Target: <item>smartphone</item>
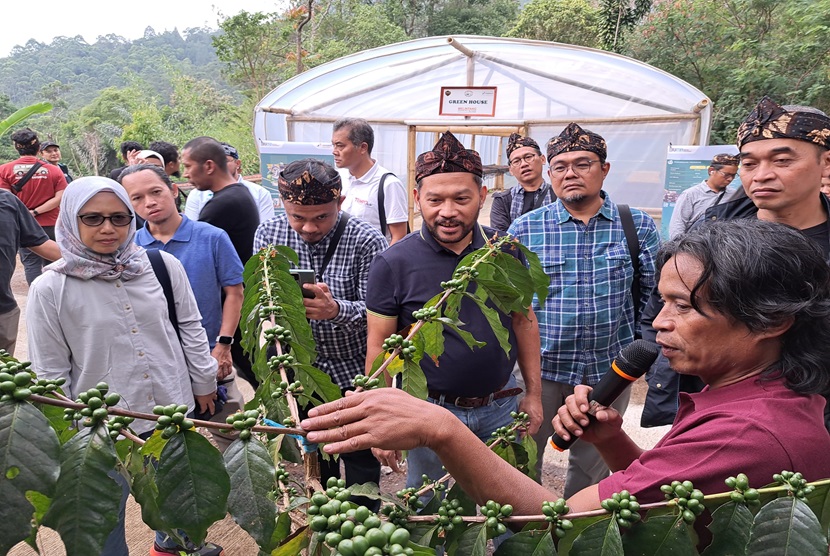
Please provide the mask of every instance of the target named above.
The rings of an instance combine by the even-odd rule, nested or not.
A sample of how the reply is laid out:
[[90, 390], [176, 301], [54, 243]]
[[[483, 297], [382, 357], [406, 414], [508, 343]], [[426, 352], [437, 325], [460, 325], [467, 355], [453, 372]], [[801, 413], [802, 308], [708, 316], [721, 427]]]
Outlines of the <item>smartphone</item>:
[[315, 297], [314, 293], [303, 288], [303, 284], [312, 284], [316, 283], [315, 271], [307, 269], [290, 269], [290, 274], [294, 277], [301, 289], [303, 297], [308, 298], [313, 298]]

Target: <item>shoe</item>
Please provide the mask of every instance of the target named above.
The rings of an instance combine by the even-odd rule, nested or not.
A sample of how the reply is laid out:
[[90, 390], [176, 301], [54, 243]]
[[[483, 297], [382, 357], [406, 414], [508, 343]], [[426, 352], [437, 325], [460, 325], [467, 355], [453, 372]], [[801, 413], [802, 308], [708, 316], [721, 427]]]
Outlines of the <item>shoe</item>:
[[224, 556], [224, 552], [221, 546], [211, 543], [206, 543], [200, 547], [186, 548], [178, 546], [173, 548], [160, 547], [155, 541], [150, 551], [150, 556], [168, 556], [172, 555], [177, 556]]

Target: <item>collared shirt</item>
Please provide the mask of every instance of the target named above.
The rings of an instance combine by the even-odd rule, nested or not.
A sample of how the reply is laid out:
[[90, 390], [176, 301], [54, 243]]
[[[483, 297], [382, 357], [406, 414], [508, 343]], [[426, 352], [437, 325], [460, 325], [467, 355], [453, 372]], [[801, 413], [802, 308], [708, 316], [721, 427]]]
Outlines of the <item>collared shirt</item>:
[[341, 389], [350, 388], [355, 375], [364, 374], [367, 336], [366, 313], [366, 297], [369, 268], [376, 255], [386, 249], [387, 243], [379, 231], [357, 218], [350, 218], [327, 267], [321, 276], [322, 263], [334, 233], [343, 215], [341, 211], [331, 231], [316, 244], [308, 244], [292, 229], [284, 213], [258, 226], [254, 241], [254, 247], [256, 251], [270, 244], [288, 246], [296, 252], [299, 258], [299, 269], [313, 269], [319, 280], [327, 284], [339, 308], [339, 314], [331, 320], [310, 320], [318, 355], [315, 366], [328, 373]]
[[541, 185], [536, 191], [527, 191], [519, 184], [506, 191], [494, 193], [490, 216], [490, 226], [502, 232], [506, 232], [512, 222], [520, 216], [556, 200], [551, 185], [543, 180]]
[[222, 321], [222, 288], [242, 283], [243, 266], [226, 232], [207, 223], [194, 221], [183, 215], [181, 223], [170, 240], [165, 244], [153, 237], [146, 225], [135, 232], [135, 243], [147, 249], [158, 249], [172, 254], [182, 263], [195, 296], [211, 349], [215, 346], [215, 342], [220, 330]]
[[[47, 201], [55, 197], [58, 192], [66, 189], [67, 183], [62, 171], [55, 165], [40, 160], [34, 156], [24, 155], [16, 160], [0, 165], [0, 188], [8, 190], [17, 196], [29, 210], [35, 209]], [[59, 212], [59, 206], [44, 213], [38, 214], [35, 218], [41, 226], [54, 226], [57, 220]], [[18, 193], [13, 188], [30, 170], [38, 161], [42, 164]]]
[[[538, 299], [534, 298], [533, 308], [539, 321], [542, 349], [542, 379], [573, 385], [597, 383], [608, 370], [619, 351], [634, 339], [635, 324], [631, 289], [634, 270], [617, 207], [603, 191], [604, 201], [597, 214], [586, 223], [572, 217], [560, 200], [522, 216], [511, 225], [509, 233], [538, 255], [545, 271], [552, 278], [543, 310], [539, 305]], [[640, 244], [640, 296], [636, 301], [642, 310], [655, 284], [655, 256], [659, 246], [659, 236], [654, 222], [646, 213], [632, 208], [632, 215]]]
[[705, 180], [689, 188], [680, 194], [675, 204], [669, 226], [669, 238], [672, 239], [678, 235], [687, 232], [692, 225], [703, 217], [707, 209], [713, 205], [717, 200], [721, 192], [717, 192], [711, 189]]
[[[485, 238], [495, 236], [496, 230], [475, 225], [471, 242], [459, 255], [439, 244], [423, 224], [420, 232], [409, 234], [377, 257], [370, 270], [366, 309], [379, 318], [397, 319], [397, 329], [402, 330], [415, 321], [412, 313], [442, 291], [440, 283], [450, 279], [459, 262], [473, 251], [485, 246]], [[459, 320], [466, 324], [461, 328], [471, 333], [476, 340], [487, 342], [485, 346], [471, 349], [456, 331], [444, 327], [444, 351], [436, 363], [426, 356], [419, 362], [426, 376], [429, 389], [447, 395], [477, 397], [488, 395], [502, 388], [509, 378], [516, 361], [516, 339], [512, 324], [512, 316], [501, 313], [489, 300], [487, 305], [499, 312], [502, 325], [508, 330], [512, 349], [509, 357], [506, 356], [485, 316], [472, 300], [464, 298], [460, 304]]]
[[[200, 314], [182, 265], [171, 254], [161, 253], [171, 279], [181, 337], [181, 343], [170, 321], [162, 287], [148, 263], [146, 272], [130, 280], [86, 280], [46, 270], [32, 285], [29, 294], [26, 317], [29, 351], [33, 369], [41, 379], [65, 378], [64, 390], [71, 399], [102, 381], [108, 382], [111, 391], [121, 394], [122, 398], [118, 406], [128, 410], [150, 413], [155, 405], [186, 404], [191, 411], [194, 407], [194, 394], [205, 395], [216, 390], [217, 363], [210, 353]], [[153, 423], [139, 419], [132, 425], [138, 434], [152, 429]]]
[[[379, 185], [383, 175], [390, 172], [375, 161], [373, 167], [359, 178], [353, 176], [349, 173], [344, 185], [343, 194], [345, 198], [342, 206], [342, 210], [369, 223], [379, 231], [380, 227], [378, 200]], [[407, 192], [402, 182], [395, 175], [389, 175], [384, 182], [384, 206], [387, 224], [406, 222], [408, 218]], [[391, 239], [391, 235], [387, 228], [386, 234], [387, 240]]]

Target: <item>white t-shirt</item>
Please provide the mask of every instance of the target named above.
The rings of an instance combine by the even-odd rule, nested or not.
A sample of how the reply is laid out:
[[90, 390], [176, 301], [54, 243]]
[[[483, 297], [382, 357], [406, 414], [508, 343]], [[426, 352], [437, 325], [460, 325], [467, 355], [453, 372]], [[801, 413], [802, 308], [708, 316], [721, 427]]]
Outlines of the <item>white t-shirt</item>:
[[[269, 191], [259, 185], [240, 178], [238, 182], [244, 185], [251, 194], [258, 208], [260, 217], [260, 223], [267, 221], [275, 216], [274, 201]], [[190, 220], [198, 221], [202, 208], [213, 198], [213, 192], [208, 190], [203, 190], [193, 189], [187, 197], [184, 213]]]
[[[342, 206], [342, 210], [367, 222], [380, 231], [380, 222], [377, 203], [378, 199], [378, 189], [381, 177], [390, 171], [375, 162], [371, 169], [358, 179], [348, 173], [348, 178], [344, 180], [344, 193], [345, 199]], [[387, 224], [393, 224], [408, 221], [408, 206], [406, 189], [401, 181], [395, 175], [388, 175], [384, 183], [384, 203]], [[387, 240], [392, 238], [387, 228], [386, 235]]]

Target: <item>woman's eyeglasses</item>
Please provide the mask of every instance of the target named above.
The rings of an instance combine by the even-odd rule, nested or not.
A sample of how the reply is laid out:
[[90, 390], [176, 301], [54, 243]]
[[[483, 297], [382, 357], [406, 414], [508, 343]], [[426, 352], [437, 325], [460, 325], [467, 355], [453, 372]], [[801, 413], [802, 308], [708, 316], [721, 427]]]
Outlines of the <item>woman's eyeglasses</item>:
[[88, 214], [83, 214], [78, 216], [79, 220], [86, 226], [95, 227], [101, 226], [105, 220], [109, 220], [112, 225], [116, 227], [124, 227], [129, 225], [133, 219], [133, 215], [128, 213], [118, 213], [107, 216], [95, 213], [90, 213]]

